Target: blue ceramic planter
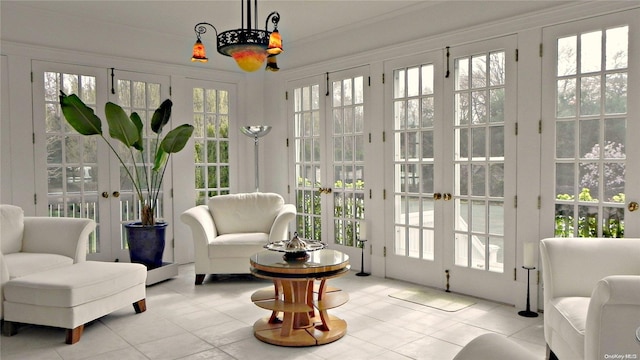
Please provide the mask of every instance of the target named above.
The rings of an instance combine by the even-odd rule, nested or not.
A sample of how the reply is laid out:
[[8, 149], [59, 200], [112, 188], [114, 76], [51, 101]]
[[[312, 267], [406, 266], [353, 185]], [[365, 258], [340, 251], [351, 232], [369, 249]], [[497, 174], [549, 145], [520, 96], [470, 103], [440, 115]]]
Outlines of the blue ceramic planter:
[[143, 225], [139, 222], [135, 223], [125, 224], [127, 236], [127, 242], [129, 249], [130, 259], [132, 263], [140, 263], [145, 265], [149, 270], [162, 266], [162, 259], [165, 246], [165, 236], [167, 223], [157, 223], [154, 225]]

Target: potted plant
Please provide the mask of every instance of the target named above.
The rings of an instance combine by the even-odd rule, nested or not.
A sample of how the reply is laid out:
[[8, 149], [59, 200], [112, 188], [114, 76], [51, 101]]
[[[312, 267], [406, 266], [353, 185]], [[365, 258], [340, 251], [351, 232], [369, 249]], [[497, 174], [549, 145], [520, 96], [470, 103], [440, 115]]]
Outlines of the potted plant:
[[[145, 264], [150, 269], [162, 266], [162, 255], [164, 248], [166, 222], [156, 222], [155, 215], [159, 195], [170, 155], [183, 149], [194, 131], [193, 125], [184, 124], [172, 129], [161, 139], [161, 132], [170, 119], [172, 106], [171, 100], [167, 99], [156, 109], [151, 119], [150, 128], [157, 136], [152, 149], [144, 149], [143, 124], [139, 115], [134, 111], [129, 117], [120, 106], [111, 102], [105, 103], [105, 114], [111, 138], [119, 141], [128, 149], [133, 171], [125, 164], [120, 154], [103, 134], [102, 121], [76, 94], [67, 95], [61, 91], [60, 102], [62, 112], [69, 125], [82, 135], [88, 136], [99, 135], [107, 144], [119, 161], [132, 184], [136, 195], [142, 207], [140, 222], [125, 225], [127, 232], [127, 239], [131, 261]], [[152, 151], [154, 162], [153, 166], [148, 166], [145, 162], [146, 151]]]

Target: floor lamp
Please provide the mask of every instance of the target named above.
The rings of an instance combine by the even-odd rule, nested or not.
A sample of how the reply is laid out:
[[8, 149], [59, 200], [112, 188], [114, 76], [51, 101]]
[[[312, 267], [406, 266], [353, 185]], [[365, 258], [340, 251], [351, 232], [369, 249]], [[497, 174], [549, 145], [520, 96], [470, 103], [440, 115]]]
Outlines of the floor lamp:
[[241, 128], [241, 132], [246, 135], [254, 138], [255, 177], [255, 191], [258, 192], [259, 190], [259, 170], [258, 147], [258, 139], [268, 134], [271, 130], [271, 126], [257, 125], [259, 126], [244, 126]]

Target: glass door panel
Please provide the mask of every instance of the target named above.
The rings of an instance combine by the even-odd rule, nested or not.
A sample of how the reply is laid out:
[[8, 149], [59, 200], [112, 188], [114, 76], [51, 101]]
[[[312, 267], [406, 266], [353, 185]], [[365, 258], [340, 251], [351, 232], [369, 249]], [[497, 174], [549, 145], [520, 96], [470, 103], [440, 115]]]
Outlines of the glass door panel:
[[543, 138], [542, 168], [551, 176], [542, 183], [544, 193], [553, 193], [553, 201], [544, 203], [543, 214], [553, 214], [553, 220], [543, 220], [541, 232], [545, 236], [568, 237], [625, 237], [640, 230], [633, 222], [625, 221], [631, 214], [626, 209], [627, 203], [638, 200], [640, 195], [636, 189], [626, 185], [638, 182], [639, 171], [629, 164], [637, 164], [637, 151], [631, 150], [637, 145], [626, 136], [638, 132], [638, 105], [628, 99], [638, 98], [638, 89], [633, 80], [638, 72], [638, 51], [633, 50], [638, 44], [638, 29], [633, 14], [638, 14], [637, 10], [618, 16], [606, 16], [544, 29], [544, 47], [550, 50], [543, 63], [543, 112], [545, 120]]

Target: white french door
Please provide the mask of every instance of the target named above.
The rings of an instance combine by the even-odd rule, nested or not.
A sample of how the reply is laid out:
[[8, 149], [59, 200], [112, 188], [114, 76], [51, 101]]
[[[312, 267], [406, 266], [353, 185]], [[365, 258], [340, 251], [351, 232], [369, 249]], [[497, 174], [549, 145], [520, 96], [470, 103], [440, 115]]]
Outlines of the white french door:
[[326, 78], [321, 76], [296, 82], [289, 85], [293, 103], [290, 108], [293, 125], [293, 157], [295, 165], [294, 191], [297, 210], [296, 232], [303, 238], [320, 240], [353, 256], [357, 255], [359, 220], [365, 219], [365, 150], [366, 102], [369, 91], [367, 66], [328, 74]]
[[40, 216], [92, 218], [97, 224], [96, 230], [90, 237], [88, 247], [88, 258], [94, 260], [110, 260], [114, 251], [111, 239], [118, 235], [118, 229], [111, 226], [111, 204], [103, 199], [103, 193], [110, 194], [110, 158], [109, 149], [96, 137], [83, 137], [67, 124], [61, 112], [59, 104], [60, 91], [70, 94], [76, 94], [89, 106], [93, 108], [99, 117], [104, 118], [104, 104], [107, 100], [107, 73], [105, 69], [39, 62], [33, 61], [33, 98], [35, 160], [36, 214]]
[[387, 131], [393, 133], [392, 149], [394, 173], [387, 176], [387, 182], [393, 184], [394, 194], [391, 209], [394, 225], [386, 243], [386, 276], [475, 295], [511, 301], [509, 287], [515, 262], [515, 113], [515, 35], [449, 48], [449, 64], [444, 62], [445, 54], [440, 51], [385, 63], [385, 74], [392, 74], [393, 81], [386, 87], [387, 111]]
[[513, 35], [451, 48], [450, 56], [452, 71], [451, 77], [445, 81], [445, 139], [452, 139], [446, 144], [445, 161], [448, 167], [444, 172], [445, 183], [451, 185], [452, 197], [445, 218], [445, 268], [448, 272], [451, 290], [512, 303], [516, 252], [516, 92], [517, 67], [516, 58], [517, 37]]
[[441, 193], [446, 191], [441, 174], [444, 168], [443, 157], [443, 110], [442, 103], [443, 75], [442, 51], [385, 62], [385, 74], [391, 74], [391, 80], [385, 89], [385, 99], [392, 99], [386, 109], [386, 132], [393, 134], [392, 141], [386, 142], [394, 147], [385, 151], [388, 156], [394, 156], [386, 162], [393, 163], [393, 172], [387, 172], [386, 183], [393, 184], [392, 207], [388, 206], [386, 218], [393, 219], [392, 236], [386, 236], [386, 276], [438, 287], [444, 286], [443, 265], [444, 236], [443, 213], [445, 204]]
[[545, 28], [543, 32], [544, 55], [543, 60], [543, 122], [541, 167], [544, 174], [541, 185], [543, 197], [540, 227], [541, 237], [640, 237], [639, 212], [634, 212], [633, 204], [640, 202], [640, 146], [634, 135], [640, 133], [640, 26], [637, 20], [640, 16], [640, 10], [636, 10]]
[[[66, 123], [59, 106], [60, 91], [70, 94], [77, 94], [104, 121], [104, 104], [108, 101], [119, 103], [127, 112], [136, 110], [144, 121], [152, 115], [153, 111], [168, 94], [168, 78], [143, 79], [143, 75], [121, 72], [116, 80], [111, 84], [106, 69], [33, 61], [33, 100], [35, 151], [36, 214], [42, 216], [58, 216], [91, 218], [97, 222], [96, 232], [90, 235], [87, 258], [92, 260], [109, 261], [117, 260], [128, 261], [128, 254], [122, 224], [139, 219], [130, 184], [120, 172], [120, 165], [105, 143], [97, 136], [88, 137], [80, 135]], [[106, 120], [101, 130], [110, 141]], [[109, 95], [112, 84], [115, 93]], [[165, 188], [171, 185], [165, 180]], [[115, 140], [112, 145], [119, 146]]]

